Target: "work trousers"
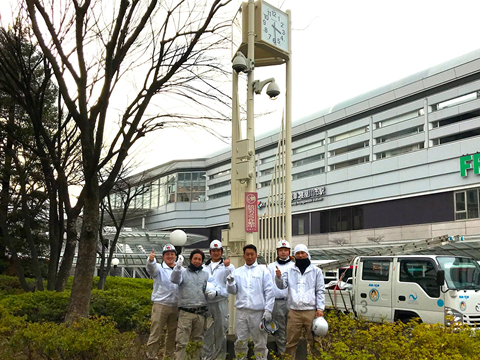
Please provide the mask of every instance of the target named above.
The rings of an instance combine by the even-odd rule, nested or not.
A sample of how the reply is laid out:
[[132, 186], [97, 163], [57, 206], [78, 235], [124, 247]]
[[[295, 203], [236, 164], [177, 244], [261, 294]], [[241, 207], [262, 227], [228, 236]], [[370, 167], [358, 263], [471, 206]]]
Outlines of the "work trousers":
[[286, 346], [286, 333], [287, 319], [289, 311], [287, 304], [287, 299], [277, 299], [276, 298], [272, 315], [273, 320], [277, 322], [278, 329], [275, 333], [275, 338], [277, 349], [277, 354], [281, 354], [285, 352]]
[[267, 340], [268, 335], [266, 331], [259, 328], [263, 317], [264, 310], [258, 310], [236, 309], [236, 322], [235, 320], [237, 340], [235, 342], [235, 354], [237, 360], [242, 360], [247, 359], [248, 351], [248, 340], [251, 339], [254, 343], [254, 354], [256, 359], [261, 360], [266, 360], [268, 355]]
[[286, 349], [285, 354], [290, 355], [292, 360], [295, 359], [297, 347], [301, 336], [302, 329], [305, 328], [307, 337], [307, 342], [311, 344], [312, 353], [316, 353], [314, 345], [315, 345], [314, 338], [312, 334], [312, 327], [313, 321], [316, 316], [316, 310], [296, 310], [290, 309], [288, 316], [287, 331], [287, 338]]
[[210, 323], [205, 334], [203, 349], [203, 355], [202, 359], [207, 360], [224, 359], [226, 358], [227, 344], [226, 336], [229, 325], [229, 318], [228, 299], [225, 298], [218, 302], [209, 303], [208, 308], [213, 317], [213, 322]]
[[201, 359], [202, 347], [201, 343], [203, 342], [207, 319], [205, 315], [195, 314], [181, 310], [179, 311], [178, 326], [176, 337], [176, 350], [175, 354], [177, 360], [183, 360], [187, 359], [187, 355], [186, 348], [189, 342], [198, 342], [192, 346], [192, 353], [189, 353], [188, 359]]
[[159, 342], [166, 324], [167, 330], [165, 344], [164, 358], [173, 360], [175, 355], [175, 342], [177, 326], [178, 312], [177, 306], [170, 306], [154, 303], [152, 307], [150, 336], [147, 343], [147, 358], [155, 359], [157, 355], [160, 346]]

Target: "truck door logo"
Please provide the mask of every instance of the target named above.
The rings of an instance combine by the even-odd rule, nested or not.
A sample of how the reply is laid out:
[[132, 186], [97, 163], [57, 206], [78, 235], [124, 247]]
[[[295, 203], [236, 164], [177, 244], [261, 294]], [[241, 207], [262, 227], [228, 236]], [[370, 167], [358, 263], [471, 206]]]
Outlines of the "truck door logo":
[[418, 297], [417, 293], [413, 291], [408, 297], [408, 303], [411, 304], [418, 304], [418, 302], [417, 301]]
[[371, 301], [375, 302], [378, 301], [379, 297], [379, 293], [377, 289], [371, 289], [369, 293], [369, 297]]

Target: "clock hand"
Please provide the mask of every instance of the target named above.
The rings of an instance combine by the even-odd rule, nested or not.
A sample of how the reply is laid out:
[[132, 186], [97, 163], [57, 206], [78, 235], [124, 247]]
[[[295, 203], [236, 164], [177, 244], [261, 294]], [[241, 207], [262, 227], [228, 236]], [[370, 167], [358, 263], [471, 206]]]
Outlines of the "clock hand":
[[274, 41], [276, 45], [276, 32], [278, 31], [275, 26], [275, 24], [272, 24], [272, 26], [274, 30]]

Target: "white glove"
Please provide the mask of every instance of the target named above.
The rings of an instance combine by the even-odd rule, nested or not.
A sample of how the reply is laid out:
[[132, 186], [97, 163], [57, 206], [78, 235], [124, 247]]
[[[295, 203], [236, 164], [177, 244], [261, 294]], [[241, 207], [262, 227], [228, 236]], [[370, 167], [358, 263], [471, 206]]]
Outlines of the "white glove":
[[208, 291], [205, 293], [208, 300], [213, 300], [217, 295], [217, 291]]
[[263, 320], [264, 318], [266, 322], [270, 322], [272, 319], [272, 313], [270, 311], [266, 310], [265, 309], [263, 316]]
[[234, 276], [233, 274], [229, 274], [227, 277], [227, 281], [229, 284], [233, 284], [234, 280]]
[[184, 257], [181, 255], [180, 254], [177, 258], [177, 260], [175, 264], [176, 267], [178, 268], [182, 267], [183, 261], [184, 261]]

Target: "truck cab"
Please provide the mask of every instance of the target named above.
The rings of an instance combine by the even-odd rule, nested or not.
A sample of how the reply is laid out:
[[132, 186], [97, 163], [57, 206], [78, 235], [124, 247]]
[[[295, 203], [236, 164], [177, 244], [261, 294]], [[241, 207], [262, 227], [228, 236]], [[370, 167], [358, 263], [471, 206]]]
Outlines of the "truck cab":
[[[386, 256], [379, 257], [363, 256], [355, 258], [353, 268], [353, 287], [349, 294], [350, 309], [344, 300], [341, 301], [347, 305], [346, 310], [354, 309], [357, 315], [377, 322], [386, 321], [391, 322], [399, 320], [406, 321], [412, 318], [417, 318], [426, 323], [439, 323], [447, 325], [454, 323], [464, 323], [474, 327], [480, 327], [480, 267], [476, 261], [467, 257], [435, 255], [406, 255], [404, 256]], [[328, 298], [332, 299], [331, 295], [326, 294], [327, 304]], [[336, 306], [342, 304], [335, 299]]]

